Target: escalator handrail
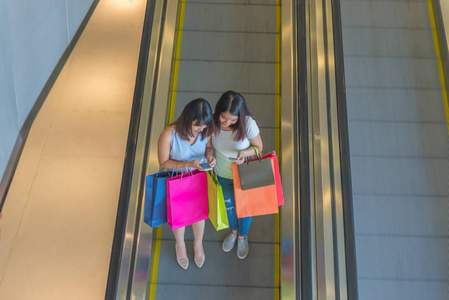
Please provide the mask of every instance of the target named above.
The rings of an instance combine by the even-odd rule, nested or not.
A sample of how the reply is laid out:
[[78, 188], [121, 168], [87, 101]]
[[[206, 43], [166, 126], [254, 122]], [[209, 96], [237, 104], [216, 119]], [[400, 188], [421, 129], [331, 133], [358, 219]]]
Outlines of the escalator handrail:
[[358, 300], [357, 272], [356, 258], [355, 235], [352, 190], [351, 173], [349, 145], [347, 108], [345, 83], [344, 60], [342, 30], [340, 0], [332, 0], [332, 6], [334, 37], [335, 72], [336, 88], [336, 92], [338, 119], [339, 146], [341, 175], [343, 215], [345, 243], [346, 276], [347, 294], [349, 300]]
[[296, 34], [297, 36], [296, 41], [297, 57], [296, 66], [297, 70], [298, 104], [295, 109], [296, 119], [299, 136], [299, 159], [300, 173], [299, 204], [299, 211], [295, 215], [301, 215], [295, 226], [299, 227], [300, 237], [299, 241], [295, 239], [298, 244], [296, 248], [297, 250], [296, 257], [301, 258], [296, 263], [296, 270], [300, 271], [296, 284], [299, 288], [301, 299], [312, 299], [313, 292], [312, 249], [310, 246], [312, 242], [311, 231], [311, 207], [310, 198], [311, 194], [310, 187], [310, 166], [309, 162], [310, 158], [309, 147], [309, 127], [308, 94], [307, 59], [307, 19], [306, 14], [309, 1], [299, 0], [296, 7], [297, 15]]

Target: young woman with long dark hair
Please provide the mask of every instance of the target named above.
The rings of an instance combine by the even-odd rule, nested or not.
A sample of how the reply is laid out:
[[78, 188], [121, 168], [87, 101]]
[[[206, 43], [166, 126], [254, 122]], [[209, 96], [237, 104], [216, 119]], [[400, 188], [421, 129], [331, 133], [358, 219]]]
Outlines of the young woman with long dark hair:
[[[208, 102], [204, 99], [198, 98], [188, 103], [185, 107], [178, 119], [161, 133], [158, 144], [158, 156], [159, 164], [166, 169], [189, 170], [198, 169], [202, 171], [200, 164], [206, 160], [206, 152], [208, 140], [213, 131], [213, 116], [211, 108]], [[205, 259], [204, 249], [202, 243], [205, 225], [205, 220], [192, 224], [194, 236], [194, 244], [193, 242], [195, 264], [200, 268], [203, 266]], [[185, 226], [173, 231], [176, 241], [175, 245], [177, 262], [183, 269], [187, 269], [189, 264], [184, 238], [185, 230]], [[213, 167], [215, 164], [215, 160], [214, 156], [209, 154], [206, 161]]]
[[[245, 259], [249, 251], [249, 246], [247, 234], [251, 223], [252, 217], [238, 218], [236, 214], [233, 184], [232, 163], [242, 164], [247, 157], [256, 155], [255, 149], [251, 146], [258, 148], [259, 153], [262, 153], [263, 145], [259, 129], [252, 115], [247, 108], [246, 102], [243, 96], [233, 91], [226, 91], [220, 98], [216, 105], [214, 113], [214, 132], [210, 141], [208, 141], [208, 149], [205, 157], [211, 157], [215, 148], [216, 164], [216, 169], [219, 183], [222, 187], [230, 227], [231, 231], [223, 242], [222, 247], [223, 251], [227, 252], [231, 251], [237, 241], [237, 254], [238, 258]], [[230, 158], [236, 158], [232, 161]], [[213, 145], [213, 149], [209, 147]]]

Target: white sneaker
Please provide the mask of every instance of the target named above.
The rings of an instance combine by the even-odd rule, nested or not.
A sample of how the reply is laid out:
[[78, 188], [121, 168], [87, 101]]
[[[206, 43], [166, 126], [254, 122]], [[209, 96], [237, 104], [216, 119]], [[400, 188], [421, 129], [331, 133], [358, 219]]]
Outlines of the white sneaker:
[[231, 251], [234, 246], [237, 239], [237, 235], [236, 235], [231, 232], [224, 240], [222, 246], [223, 251], [226, 252], [227, 252]]
[[245, 259], [249, 252], [249, 247], [248, 238], [247, 236], [243, 239], [238, 239], [237, 248], [237, 255], [239, 259]]

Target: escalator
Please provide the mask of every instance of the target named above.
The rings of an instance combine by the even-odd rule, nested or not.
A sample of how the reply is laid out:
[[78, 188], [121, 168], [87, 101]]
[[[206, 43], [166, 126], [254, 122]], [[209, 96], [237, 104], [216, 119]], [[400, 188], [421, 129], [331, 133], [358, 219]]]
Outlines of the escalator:
[[[247, 4], [178, 2], [170, 78], [166, 126], [178, 117], [185, 104], [197, 97], [206, 98], [213, 108], [222, 93], [228, 89], [233, 89], [244, 95], [261, 131], [265, 149], [275, 150], [276, 135], [279, 135], [279, 116], [275, 116], [279, 109], [279, 95], [276, 91], [279, 80], [276, 76], [280, 64], [276, 60], [278, 48], [276, 42], [280, 35], [279, 23], [276, 19], [276, 11], [281, 8], [273, 1], [264, 1], [263, 5], [256, 3]], [[159, 299], [176, 298], [180, 295], [185, 299], [215, 298], [222, 299], [252, 298], [265, 299], [279, 298], [280, 248], [279, 233], [280, 229], [279, 216], [272, 215], [253, 218], [249, 235], [250, 253], [246, 260], [240, 261], [233, 251], [225, 254], [221, 249], [221, 244], [229, 230], [216, 231], [207, 220], [203, 241], [206, 257], [206, 264], [200, 270], [192, 264], [187, 271], [181, 270], [176, 262], [174, 236], [168, 225], [153, 229], [153, 233], [147, 293], [147, 299]], [[185, 237], [188, 255], [192, 255], [193, 232], [188, 226]], [[234, 22], [222, 22], [229, 16], [234, 16]], [[149, 164], [149, 174], [154, 167]]]
[[[335, 98], [329, 92], [329, 72], [335, 72], [328, 60], [335, 54], [320, 43], [320, 39], [332, 40], [333, 35], [325, 33], [333, 16], [323, 19], [324, 8], [319, 5], [311, 6], [308, 1], [279, 1], [271, 0], [249, 1], [167, 1], [148, 1], [146, 28], [143, 33], [141, 54], [142, 62], [138, 71], [135, 98], [136, 108], [132, 117], [135, 127], [130, 132], [128, 161], [125, 165], [122, 187], [123, 201], [119, 207], [106, 298], [111, 299], [273, 299], [312, 299], [337, 293], [340, 299], [357, 299], [356, 283], [347, 284], [353, 274], [351, 260], [354, 256], [346, 257], [346, 249], [352, 249], [351, 239], [344, 240], [352, 223], [351, 207], [347, 208], [349, 176], [342, 178], [341, 171], [348, 172], [347, 165], [340, 165], [339, 152], [346, 149], [339, 138]], [[158, 172], [157, 143], [161, 131], [177, 117], [186, 103], [195, 98], [202, 97], [209, 101], [213, 107], [221, 94], [231, 89], [243, 94], [260, 128], [265, 152], [275, 150], [279, 155], [285, 202], [278, 215], [254, 217], [249, 234], [250, 252], [246, 260], [239, 260], [233, 251], [224, 254], [220, 244], [229, 231], [216, 232], [207, 220], [203, 244], [206, 255], [206, 264], [200, 270], [192, 264], [186, 272], [176, 264], [173, 234], [167, 225], [153, 229], [143, 223], [143, 200], [145, 175]], [[185, 237], [189, 258], [193, 255], [192, 246], [193, 234], [188, 226]], [[325, 73], [320, 68], [322, 61], [326, 67]]]
[[353, 176], [353, 195], [359, 295], [361, 299], [447, 299], [449, 294], [448, 210], [449, 188], [449, 150], [447, 88], [448, 54], [439, 1], [341, 1], [343, 45], [341, 56], [345, 70], [351, 168]]

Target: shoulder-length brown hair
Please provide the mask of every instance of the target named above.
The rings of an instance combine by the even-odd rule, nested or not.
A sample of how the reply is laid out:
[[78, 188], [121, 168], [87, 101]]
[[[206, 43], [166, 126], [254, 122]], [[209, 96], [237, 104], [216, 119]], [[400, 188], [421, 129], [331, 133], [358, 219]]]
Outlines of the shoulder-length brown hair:
[[207, 126], [201, 133], [202, 135], [201, 140], [211, 135], [213, 131], [213, 117], [212, 110], [210, 104], [206, 100], [201, 98], [197, 98], [189, 102], [184, 108], [180, 116], [171, 125], [175, 126], [176, 131], [181, 138], [187, 141], [189, 138], [194, 136], [192, 129], [192, 125], [197, 125], [199, 126], [203, 124]]
[[226, 91], [220, 98], [215, 107], [214, 116], [214, 132], [217, 136], [221, 130], [220, 115], [224, 112], [228, 112], [233, 115], [239, 117], [236, 123], [230, 126], [234, 136], [235, 141], [243, 140], [247, 136], [246, 129], [246, 115], [254, 118], [247, 108], [246, 102], [243, 96], [233, 91]]

